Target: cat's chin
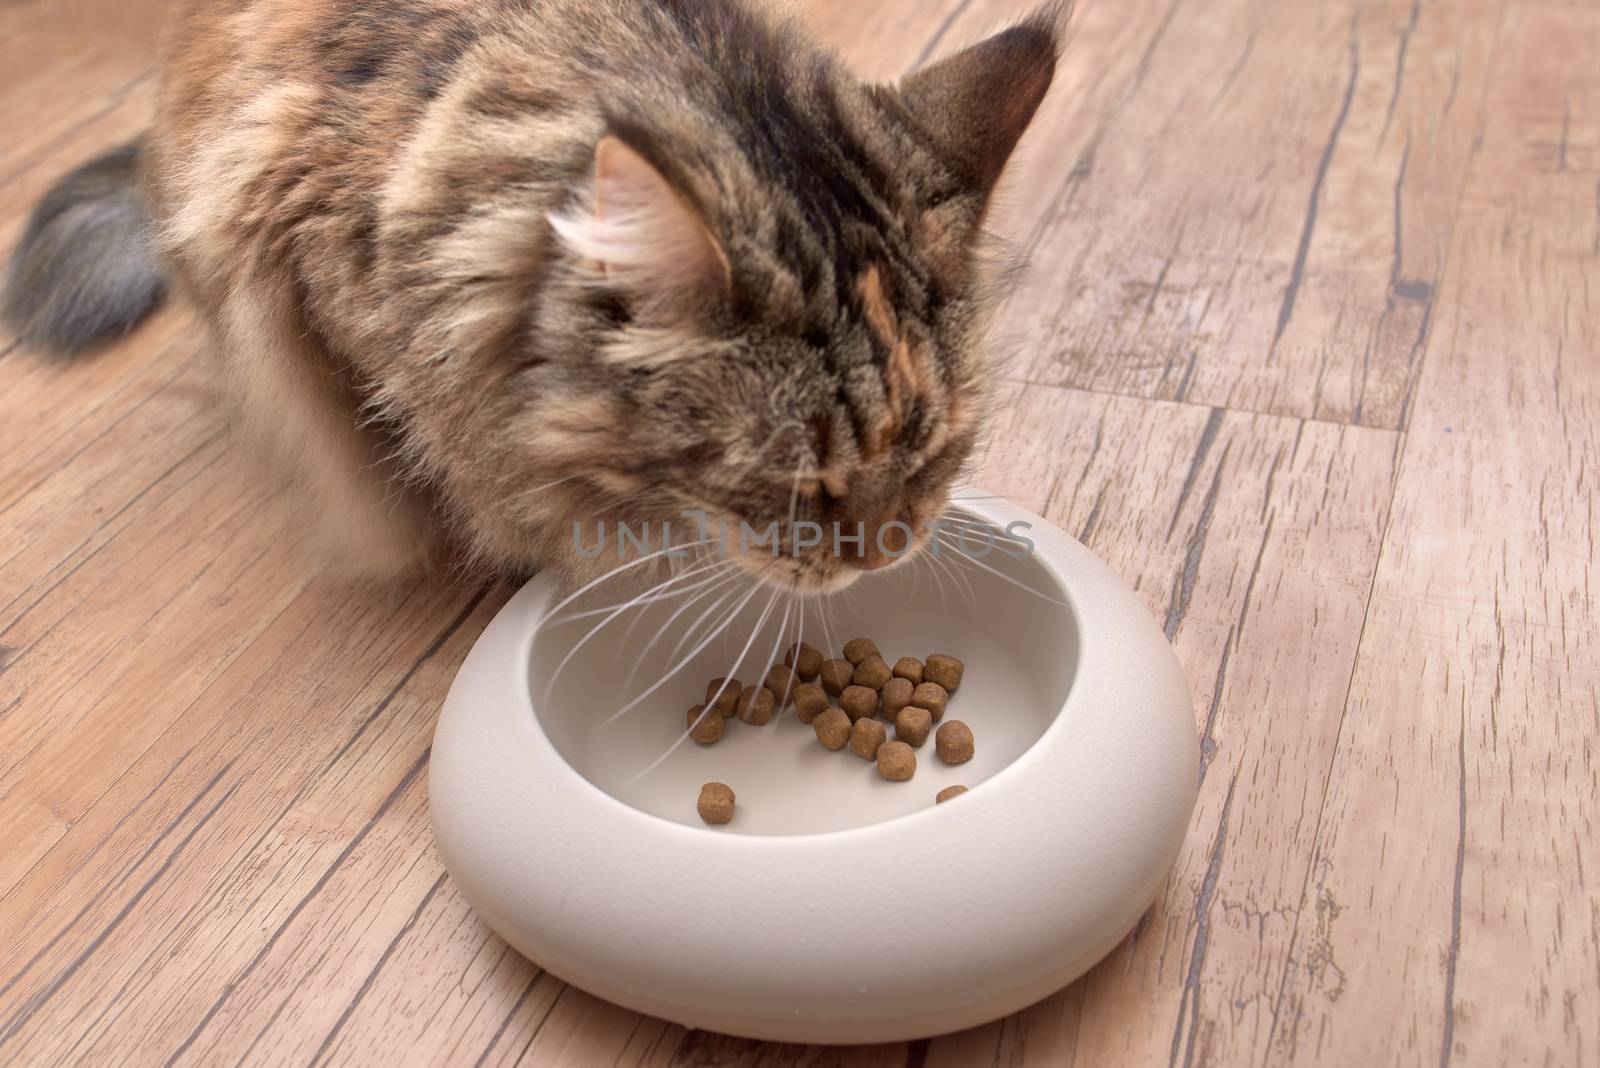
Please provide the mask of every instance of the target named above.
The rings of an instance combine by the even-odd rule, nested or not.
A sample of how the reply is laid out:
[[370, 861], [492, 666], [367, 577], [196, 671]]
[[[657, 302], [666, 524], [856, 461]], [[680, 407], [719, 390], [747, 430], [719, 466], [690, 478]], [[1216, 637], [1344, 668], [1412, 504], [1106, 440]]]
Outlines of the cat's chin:
[[840, 592], [855, 583], [864, 574], [860, 570], [846, 566], [821, 567], [805, 561], [752, 554], [733, 558], [738, 568], [768, 587], [803, 596], [819, 596]]
[[803, 595], [820, 596], [840, 592], [852, 586], [864, 573], [847, 567], [833, 574], [803, 577], [794, 584], [794, 591]]
[[885, 572], [903, 566], [918, 553], [914, 551], [896, 558], [877, 568], [865, 569], [837, 562], [832, 567], [822, 567], [799, 560], [787, 560], [775, 568], [770, 557], [755, 556], [739, 558], [737, 563], [744, 571], [769, 586], [791, 593], [810, 596], [821, 596], [840, 592], [852, 586], [865, 575], [873, 571]]

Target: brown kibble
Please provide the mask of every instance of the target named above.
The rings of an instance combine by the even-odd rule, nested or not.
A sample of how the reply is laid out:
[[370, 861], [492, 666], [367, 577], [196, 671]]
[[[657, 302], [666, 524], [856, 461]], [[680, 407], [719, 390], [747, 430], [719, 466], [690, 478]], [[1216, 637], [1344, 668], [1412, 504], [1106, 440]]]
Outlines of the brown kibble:
[[702, 745], [711, 745], [723, 737], [725, 726], [725, 718], [714, 709], [707, 710], [704, 705], [695, 705], [688, 710], [687, 721], [690, 737], [696, 742]]
[[737, 704], [737, 716], [745, 722], [754, 725], [764, 725], [770, 721], [773, 715], [776, 703], [773, 693], [764, 686], [745, 688]]
[[881, 656], [874, 654], [863, 659], [855, 668], [852, 678], [853, 685], [865, 686], [877, 692], [892, 676], [892, 672]]
[[914, 687], [910, 681], [904, 678], [892, 678], [883, 687], [881, 691], [880, 713], [891, 722], [901, 709], [910, 704]]
[[856, 638], [847, 642], [843, 649], [844, 658], [853, 666], [857, 665], [870, 656], [881, 655], [876, 645], [870, 638]]
[[941, 804], [968, 791], [967, 787], [963, 785], [953, 785], [938, 792], [936, 796], [936, 803]]
[[852, 731], [852, 724], [847, 714], [838, 708], [830, 708], [817, 715], [812, 725], [820, 744], [831, 750], [838, 750], [844, 747], [850, 739]]
[[912, 705], [904, 708], [896, 715], [895, 722], [896, 739], [904, 741], [914, 747], [920, 748], [926, 741], [932, 727], [931, 713], [926, 709]]
[[958, 720], [952, 720], [941, 725], [936, 732], [936, 750], [940, 759], [947, 764], [958, 764], [966, 762], [973, 757], [975, 750], [973, 734], [966, 724]]
[[949, 694], [953, 694], [959, 687], [964, 671], [964, 666], [961, 660], [945, 654], [935, 653], [926, 658], [924, 674], [925, 680], [939, 685]]
[[883, 743], [877, 750], [877, 765], [880, 776], [891, 781], [905, 781], [912, 778], [916, 769], [916, 757], [911, 747], [904, 742], [896, 740]]
[[915, 687], [911, 696], [910, 704], [928, 709], [933, 720], [936, 724], [941, 720], [946, 710], [949, 694], [937, 683], [925, 682]]
[[791, 704], [793, 691], [800, 681], [793, 670], [784, 664], [772, 664], [764, 680], [765, 687], [773, 693], [777, 705], [781, 707]]
[[735, 803], [735, 796], [733, 790], [725, 784], [714, 782], [702, 785], [697, 804], [697, 809], [702, 820], [708, 824], [726, 824], [733, 818]]
[[851, 730], [850, 745], [853, 752], [867, 760], [875, 759], [880, 747], [886, 742], [886, 729], [882, 723], [870, 717], [865, 717], [856, 721]]
[[710, 704], [725, 718], [734, 715], [737, 710], [738, 701], [743, 689], [738, 680], [729, 678], [718, 678], [708, 684], [705, 701]]
[[829, 704], [828, 697], [822, 687], [815, 683], [802, 683], [794, 689], [791, 698], [799, 719], [804, 724], [811, 724], [820, 713], [827, 709]]
[[839, 699], [839, 706], [853, 722], [863, 717], [873, 716], [876, 712], [879, 698], [877, 693], [867, 686], [851, 685], [842, 692]]
[[808, 643], [800, 642], [790, 647], [785, 656], [785, 664], [793, 669], [802, 681], [810, 682], [817, 678], [825, 659], [822, 653]]
[[896, 678], [907, 680], [914, 687], [921, 684], [924, 680], [924, 666], [922, 662], [913, 657], [900, 657], [893, 666], [892, 675]]
[[820, 682], [826, 692], [835, 697], [841, 696], [843, 690], [851, 684], [854, 667], [848, 660], [834, 659], [825, 662], [819, 672]]

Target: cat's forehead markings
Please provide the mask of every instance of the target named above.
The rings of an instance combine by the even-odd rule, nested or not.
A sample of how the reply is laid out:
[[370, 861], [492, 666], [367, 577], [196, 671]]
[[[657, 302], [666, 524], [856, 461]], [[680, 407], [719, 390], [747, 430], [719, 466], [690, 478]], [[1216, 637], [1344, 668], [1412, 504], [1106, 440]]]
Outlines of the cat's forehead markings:
[[881, 454], [899, 432], [917, 400], [934, 398], [939, 391], [926, 363], [926, 354], [911, 343], [884, 291], [878, 267], [872, 264], [862, 275], [859, 282], [859, 292], [868, 325], [889, 352], [884, 374], [887, 404], [885, 413], [875, 421], [864, 444], [866, 459]]
[[868, 323], [883, 345], [892, 349], [900, 340], [897, 318], [884, 293], [878, 268], [874, 263], [865, 271], [859, 282], [859, 290]]

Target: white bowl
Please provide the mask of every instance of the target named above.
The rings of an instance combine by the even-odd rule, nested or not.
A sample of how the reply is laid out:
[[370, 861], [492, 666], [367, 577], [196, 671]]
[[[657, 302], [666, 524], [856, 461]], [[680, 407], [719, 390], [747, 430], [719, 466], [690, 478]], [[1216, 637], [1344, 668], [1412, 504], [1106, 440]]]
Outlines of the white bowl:
[[[832, 642], [823, 640], [816, 601], [805, 610], [805, 638], [834, 652], [846, 637], [872, 636], [889, 660], [943, 651], [963, 658], [967, 673], [945, 716], [971, 725], [978, 755], [959, 767], [940, 764], [930, 738], [911, 782], [889, 783], [849, 750], [827, 752], [791, 712], [760, 728], [730, 720], [725, 739], [708, 748], [682, 741], [686, 709], [750, 647], [739, 677], [753, 683], [774, 659], [778, 611], [757, 627], [766, 592], [758, 593], [727, 631], [703, 646], [685, 596], [626, 611], [579, 644], [605, 613], [542, 626], [558, 599], [551, 579], [534, 579], [493, 620], [463, 665], [443, 709], [432, 752], [429, 802], [439, 851], [463, 893], [493, 929], [549, 972], [610, 1001], [687, 1026], [770, 1040], [830, 1043], [896, 1041], [974, 1026], [1029, 1005], [1080, 976], [1126, 934], [1155, 896], [1175, 859], [1196, 797], [1198, 747], [1190, 695], [1172, 650], [1139, 601], [1084, 547], [1034, 515], [1005, 502], [972, 500], [962, 507], [996, 528], [1026, 521], [1033, 553], [913, 562], [869, 576], [827, 602]], [[725, 781], [739, 798], [733, 823], [708, 828], [695, 813], [700, 784]], [[556, 619], [624, 600], [616, 591], [566, 607]], [[958, 782], [971, 791], [935, 808], [935, 792]], [[642, 701], [638, 695], [683, 663]]]

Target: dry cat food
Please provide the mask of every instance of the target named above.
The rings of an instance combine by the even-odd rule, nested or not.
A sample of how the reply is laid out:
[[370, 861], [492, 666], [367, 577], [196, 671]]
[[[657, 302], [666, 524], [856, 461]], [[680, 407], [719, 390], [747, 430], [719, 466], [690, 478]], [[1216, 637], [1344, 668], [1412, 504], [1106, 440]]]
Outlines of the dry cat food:
[[892, 781], [905, 781], [912, 778], [916, 769], [916, 757], [911, 747], [904, 742], [896, 740], [883, 743], [877, 750], [877, 767], [880, 775], [885, 779]]
[[743, 689], [738, 680], [729, 678], [717, 678], [707, 685], [705, 702], [713, 707], [725, 718], [735, 714], [739, 698]]
[[896, 715], [895, 724], [896, 739], [904, 741], [915, 748], [919, 748], [925, 743], [932, 728], [932, 720], [930, 712], [926, 709], [915, 706], [906, 706]]
[[892, 678], [892, 671], [880, 655], [873, 654], [868, 656], [856, 665], [852, 678], [852, 684], [860, 686], [865, 686], [877, 692]]
[[973, 734], [966, 724], [958, 720], [952, 720], [940, 726], [935, 737], [936, 751], [940, 759], [946, 764], [961, 764], [971, 759], [975, 751]]
[[924, 680], [924, 666], [922, 662], [912, 657], [901, 657], [893, 664], [892, 675], [896, 678], [908, 681], [912, 687], [921, 684]]
[[831, 750], [841, 750], [850, 739], [852, 731], [852, 722], [844, 712], [836, 708], [830, 708], [817, 716], [812, 725], [818, 739], [823, 746]]
[[853, 752], [865, 759], [872, 760], [876, 759], [879, 750], [886, 740], [886, 730], [883, 724], [875, 719], [868, 717], [857, 720], [851, 730], [850, 745]]
[[792, 703], [792, 693], [800, 680], [791, 668], [783, 664], [774, 664], [769, 669], [764, 682], [765, 687], [773, 693], [778, 706], [785, 707]]
[[702, 785], [697, 804], [698, 812], [703, 821], [709, 824], [726, 824], [733, 818], [735, 803], [735, 795], [732, 789], [725, 784], [717, 782], [710, 782]]
[[703, 705], [694, 705], [688, 711], [687, 722], [690, 736], [694, 741], [702, 745], [710, 745], [721, 739], [725, 729], [725, 718], [713, 708], [709, 710]]
[[753, 686], [745, 689], [739, 699], [737, 706], [738, 719], [753, 725], [764, 725], [771, 720], [775, 709], [775, 697], [765, 686]]
[[791, 696], [798, 717], [801, 723], [809, 725], [815, 718], [829, 707], [828, 696], [821, 686], [813, 682], [805, 682], [796, 687]]
[[832, 659], [825, 662], [819, 672], [820, 682], [826, 692], [837, 698], [851, 683], [854, 667], [847, 659]]
[[878, 707], [879, 696], [877, 692], [869, 687], [861, 685], [852, 685], [845, 688], [839, 699], [839, 705], [852, 721], [875, 715]]
[[[689, 737], [704, 746], [722, 739], [730, 715], [753, 725], [767, 725], [780, 709], [793, 705], [798, 719], [812, 728], [820, 744], [833, 752], [846, 748], [875, 765], [882, 779], [898, 782], [913, 779], [917, 766], [916, 749], [925, 745], [932, 733], [938, 758], [945, 764], [961, 764], [973, 758], [975, 747], [972, 730], [959, 719], [941, 723], [951, 696], [963, 680], [964, 664], [956, 657], [937, 652], [922, 659], [901, 656], [890, 665], [871, 638], [857, 637], [844, 644], [842, 658], [830, 658], [809, 643], [796, 642], [786, 650], [783, 662], [772, 664], [760, 683], [745, 687], [733, 677], [711, 681], [704, 702], [688, 710]], [[726, 823], [733, 817], [734, 794], [724, 783], [706, 783], [700, 794], [699, 813], [708, 825]], [[937, 792], [937, 805], [968, 791], [966, 785], [952, 785]], [[884, 720], [894, 727], [892, 741]]]
[[909, 703], [918, 707], [926, 708], [930, 713], [932, 720], [937, 723], [941, 720], [947, 707], [948, 693], [938, 683], [924, 682], [913, 689]]
[[913, 684], [905, 678], [892, 678], [883, 687], [880, 693], [880, 712], [886, 719], [893, 720], [900, 710], [910, 704], [914, 688]]
[[844, 658], [853, 666], [857, 665], [870, 656], [881, 656], [878, 648], [872, 640], [867, 638], [856, 638], [846, 642], [843, 648]]
[[924, 680], [938, 684], [948, 693], [953, 694], [958, 688], [964, 672], [964, 665], [961, 660], [945, 654], [935, 653], [928, 656], [925, 661]]
[[800, 642], [790, 647], [785, 656], [785, 664], [793, 669], [803, 682], [812, 682], [818, 677], [825, 659], [820, 651], [808, 643]]

